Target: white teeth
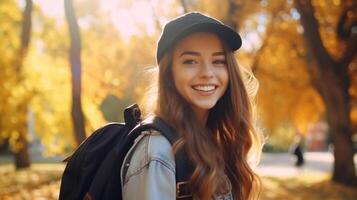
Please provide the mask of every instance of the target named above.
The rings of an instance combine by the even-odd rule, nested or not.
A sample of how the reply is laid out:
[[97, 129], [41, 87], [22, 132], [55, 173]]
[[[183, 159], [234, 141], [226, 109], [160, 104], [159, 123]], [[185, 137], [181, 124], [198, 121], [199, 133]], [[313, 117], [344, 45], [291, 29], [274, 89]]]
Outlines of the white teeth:
[[194, 89], [206, 92], [211, 91], [215, 89], [215, 86], [213, 85], [198, 85], [193, 87]]

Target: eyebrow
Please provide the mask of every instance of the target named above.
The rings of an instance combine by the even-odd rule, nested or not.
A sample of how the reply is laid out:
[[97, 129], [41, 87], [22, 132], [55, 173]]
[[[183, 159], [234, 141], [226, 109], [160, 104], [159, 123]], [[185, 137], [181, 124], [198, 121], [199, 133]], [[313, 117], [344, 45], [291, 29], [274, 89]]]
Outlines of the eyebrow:
[[181, 53], [180, 56], [181, 57], [185, 55], [190, 55], [197, 56], [202, 55], [198, 52], [192, 51], [185, 51]]
[[221, 55], [225, 56], [225, 53], [223, 52], [216, 52], [211, 55], [215, 56], [219, 56]]
[[[198, 52], [192, 51], [184, 51], [184, 52], [180, 54], [180, 58], [181, 57], [185, 55], [189, 55], [198, 56], [202, 55]], [[216, 56], [225, 55], [225, 53], [223, 52], [215, 52], [211, 55]]]

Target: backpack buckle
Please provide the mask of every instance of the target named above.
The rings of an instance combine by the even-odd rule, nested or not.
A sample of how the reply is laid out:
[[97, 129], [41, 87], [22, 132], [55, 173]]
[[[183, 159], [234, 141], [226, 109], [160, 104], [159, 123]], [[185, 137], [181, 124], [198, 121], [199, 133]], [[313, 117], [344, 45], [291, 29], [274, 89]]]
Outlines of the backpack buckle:
[[185, 181], [181, 182], [177, 182], [176, 187], [176, 198], [178, 199], [192, 197], [191, 191], [190, 190], [188, 186], [188, 181]]

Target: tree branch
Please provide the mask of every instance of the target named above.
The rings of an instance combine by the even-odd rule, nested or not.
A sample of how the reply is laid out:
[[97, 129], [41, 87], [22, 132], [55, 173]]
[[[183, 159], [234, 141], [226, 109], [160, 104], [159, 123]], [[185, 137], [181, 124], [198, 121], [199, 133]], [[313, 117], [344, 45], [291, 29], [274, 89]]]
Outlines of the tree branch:
[[356, 57], [357, 53], [357, 34], [355, 33], [354, 33], [347, 42], [347, 46], [345, 52], [343, 56], [339, 61], [338, 63], [340, 64], [342, 68], [347, 69], [349, 65], [353, 60]]
[[229, 6], [228, 15], [228, 19], [223, 22], [232, 28], [232, 29], [237, 31], [238, 29], [239, 28], [235, 18], [236, 12], [238, 12], [245, 6], [243, 5], [237, 5], [237, 2], [233, 0], [228, 0]]
[[182, 8], [183, 8], [185, 14], [186, 13], [188, 12], [188, 8], [185, 0], [180, 0]]
[[24, 21], [23, 23], [23, 27], [21, 35], [21, 44], [23, 49], [28, 49], [28, 48], [30, 41], [30, 34], [29, 34], [31, 31], [31, 20], [32, 4], [33, 4], [31, 0], [26, 0], [26, 5], [23, 17]]
[[[295, 0], [295, 6], [299, 13], [301, 18], [300, 21], [304, 29], [304, 33], [303, 34], [305, 38], [308, 47], [313, 55], [316, 59], [318, 63], [317, 67], [321, 69], [322, 67], [327, 68], [333, 68], [337, 65], [330, 65], [335, 62], [324, 46], [319, 32], [319, 25], [317, 20], [314, 14], [314, 9], [311, 3], [311, 0]], [[338, 68], [333, 70], [338, 71]]]
[[19, 72], [21, 71], [22, 66], [22, 62], [27, 53], [31, 37], [31, 27], [32, 23], [31, 16], [33, 4], [32, 0], [26, 0], [26, 4], [25, 9], [23, 13], [23, 19], [21, 35], [21, 45], [19, 51], [19, 58], [20, 56], [19, 62], [16, 66], [16, 71]]
[[355, 57], [357, 53], [357, 33], [354, 32], [353, 29], [356, 25], [357, 21], [356, 14], [357, 16], [357, 2], [355, 2], [351, 4], [346, 4], [346, 5], [343, 11], [340, 16], [337, 27], [337, 33], [340, 39], [343, 40], [348, 40], [346, 41], [345, 41], [347, 45], [344, 53], [340, 59], [338, 61], [339, 65], [341, 66], [342, 70], [347, 72], [347, 69], [349, 65], [353, 60]]
[[163, 28], [161, 24], [158, 16], [156, 12], [153, 4], [152, 1], [149, 1], [150, 6], [153, 14], [153, 16], [155, 23], [156, 28], [160, 34], [160, 32], [161, 32]]

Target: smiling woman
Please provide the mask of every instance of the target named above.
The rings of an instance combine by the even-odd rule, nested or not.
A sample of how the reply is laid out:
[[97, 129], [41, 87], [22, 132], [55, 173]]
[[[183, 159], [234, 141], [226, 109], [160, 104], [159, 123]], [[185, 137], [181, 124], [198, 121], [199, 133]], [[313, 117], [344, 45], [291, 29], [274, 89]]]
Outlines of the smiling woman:
[[[242, 200], [259, 198], [260, 190], [260, 183], [259, 178], [252, 170], [248, 163], [249, 157], [248, 152], [260, 154], [262, 142], [259, 135], [255, 130], [251, 98], [243, 81], [241, 71], [233, 53], [240, 48], [242, 42], [240, 36], [234, 30], [215, 19], [197, 12], [192, 12], [174, 19], [165, 25], [157, 46], [157, 58], [159, 74], [155, 105], [146, 110], [152, 110], [150, 114], [162, 119], [176, 132], [178, 138], [173, 145], [159, 132], [154, 130], [144, 131], [127, 155], [123, 163], [129, 163], [121, 168], [123, 199], [227, 199], [237, 199]], [[181, 172], [182, 166], [186, 166], [186, 171], [189, 176], [183, 181], [176, 178], [182, 176]]]

